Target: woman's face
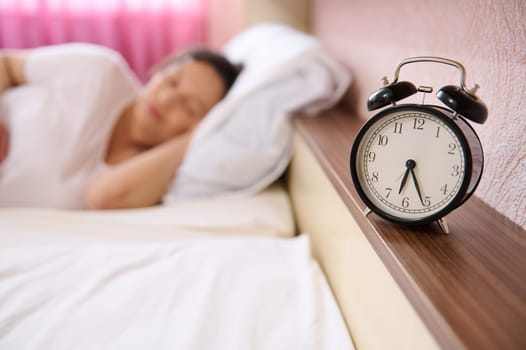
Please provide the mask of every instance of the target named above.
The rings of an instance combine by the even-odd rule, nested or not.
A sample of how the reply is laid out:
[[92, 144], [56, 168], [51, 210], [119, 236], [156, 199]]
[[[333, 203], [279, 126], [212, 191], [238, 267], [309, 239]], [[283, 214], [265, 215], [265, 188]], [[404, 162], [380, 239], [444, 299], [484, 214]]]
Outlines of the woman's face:
[[155, 146], [194, 128], [206, 114], [224, 96], [225, 90], [221, 78], [211, 65], [205, 62], [190, 60], [176, 63], [155, 74], [145, 86], [134, 107], [131, 131], [133, 141], [147, 147]]

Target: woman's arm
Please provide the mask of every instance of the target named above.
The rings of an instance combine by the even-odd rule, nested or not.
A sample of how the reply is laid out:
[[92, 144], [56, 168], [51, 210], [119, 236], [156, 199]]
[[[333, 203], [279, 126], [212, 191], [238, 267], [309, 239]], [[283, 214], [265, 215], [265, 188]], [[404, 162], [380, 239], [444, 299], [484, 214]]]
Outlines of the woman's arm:
[[7, 157], [9, 146], [9, 133], [4, 123], [0, 119], [0, 163]]
[[[26, 83], [25, 73], [25, 63], [26, 61], [25, 56], [22, 52], [14, 51], [0, 50], [0, 94], [7, 89], [11, 87]], [[3, 116], [0, 115], [0, 163], [7, 157], [9, 145], [9, 132], [3, 120], [2, 121]]]
[[181, 163], [190, 140], [191, 132], [188, 132], [114, 166], [110, 170], [94, 181], [87, 193], [87, 208], [92, 209], [111, 209], [144, 207], [158, 204], [162, 198], [175, 174], [176, 169]]
[[21, 51], [0, 50], [0, 93], [9, 88], [22, 84], [26, 84], [25, 70], [26, 58], [26, 54]]

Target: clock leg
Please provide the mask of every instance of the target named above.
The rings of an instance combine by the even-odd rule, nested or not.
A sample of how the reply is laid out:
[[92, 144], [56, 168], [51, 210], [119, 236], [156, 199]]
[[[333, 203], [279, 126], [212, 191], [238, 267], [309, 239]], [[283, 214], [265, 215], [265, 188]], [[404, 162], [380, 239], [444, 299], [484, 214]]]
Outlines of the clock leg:
[[367, 207], [365, 207], [365, 209], [363, 211], [363, 215], [366, 217], [371, 213], [371, 209]]
[[440, 218], [437, 222], [439, 226], [443, 233], [448, 234], [450, 233], [447, 223], [445, 219], [446, 218]]

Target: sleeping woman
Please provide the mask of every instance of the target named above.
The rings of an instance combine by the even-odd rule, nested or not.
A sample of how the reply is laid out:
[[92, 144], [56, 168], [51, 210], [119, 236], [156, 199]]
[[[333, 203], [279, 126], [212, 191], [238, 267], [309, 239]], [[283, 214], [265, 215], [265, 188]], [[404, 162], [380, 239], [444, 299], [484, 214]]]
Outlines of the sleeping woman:
[[154, 205], [160, 202], [182, 161], [194, 129], [212, 107], [224, 97], [239, 73], [239, 69], [221, 55], [205, 49], [189, 51], [166, 60], [156, 67], [149, 81], [143, 87], [120, 56], [110, 49], [88, 44], [66, 44], [40, 48], [29, 51], [0, 51], [0, 207], [34, 207], [110, 209], [142, 207]]

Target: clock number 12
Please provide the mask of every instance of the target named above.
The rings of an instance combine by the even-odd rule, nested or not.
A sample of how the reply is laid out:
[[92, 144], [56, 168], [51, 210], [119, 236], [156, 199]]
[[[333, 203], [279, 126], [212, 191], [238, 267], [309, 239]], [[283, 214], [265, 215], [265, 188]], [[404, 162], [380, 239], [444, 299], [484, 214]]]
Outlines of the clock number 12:
[[421, 118], [415, 118], [414, 121], [413, 129], [422, 130], [424, 130], [423, 127], [425, 120]]

